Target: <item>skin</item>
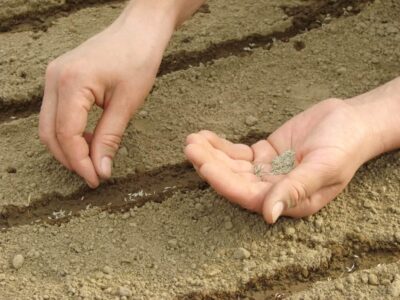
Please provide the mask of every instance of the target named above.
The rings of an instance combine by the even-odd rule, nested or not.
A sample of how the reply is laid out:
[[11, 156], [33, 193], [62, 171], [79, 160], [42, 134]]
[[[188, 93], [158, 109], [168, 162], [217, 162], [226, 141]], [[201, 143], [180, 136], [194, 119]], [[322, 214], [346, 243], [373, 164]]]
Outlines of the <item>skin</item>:
[[[101, 180], [111, 177], [112, 160], [118, 150], [123, 134], [131, 117], [143, 103], [153, 85], [165, 49], [176, 27], [197, 10], [204, 1], [194, 0], [190, 1], [182, 0], [139, 0], [131, 1], [118, 19], [110, 26], [75, 49], [61, 56], [49, 64], [46, 75], [44, 96], [39, 119], [39, 138], [59, 162], [85, 179], [88, 185], [93, 188], [97, 187]], [[104, 109], [102, 116], [93, 133], [85, 132], [88, 114], [94, 104]]]
[[[201, 177], [207, 181], [217, 192], [233, 202], [263, 215], [267, 223], [274, 223], [281, 216], [302, 217], [315, 213], [337, 196], [349, 182], [357, 170], [363, 163], [377, 155], [400, 147], [400, 98], [400, 78], [367, 93], [347, 100], [331, 99], [321, 102], [288, 121], [267, 138], [251, 146], [232, 143], [207, 130], [187, 136], [185, 153]], [[60, 163], [83, 178], [91, 188], [97, 187], [102, 179], [110, 178], [112, 171], [112, 160], [117, 152], [124, 132], [131, 117], [143, 103], [153, 85], [165, 49], [175, 29], [188, 18], [200, 7], [204, 0], [138, 0], [130, 2], [119, 18], [107, 28], [78, 47], [51, 62], [47, 69], [44, 96], [39, 123], [39, 135], [42, 142]], [[296, 168], [287, 175], [275, 176], [268, 175], [272, 159], [289, 149], [296, 150]], [[85, 132], [88, 114], [94, 104], [103, 108], [103, 113], [93, 133]], [[254, 165], [263, 165], [262, 177], [254, 175]]]
[[[209, 183], [217, 192], [231, 201], [243, 207], [261, 214], [268, 223], [274, 223], [281, 215], [293, 217], [304, 217], [315, 213], [325, 206], [343, 190], [363, 163], [380, 154], [400, 147], [400, 101], [400, 78], [369, 92], [345, 101], [337, 99], [331, 99], [320, 102], [286, 122], [266, 139], [249, 146], [241, 144], [234, 144], [217, 136], [214, 132], [204, 130], [187, 136], [185, 153], [201, 177]], [[296, 167], [289, 174], [277, 176], [268, 175], [273, 158], [292, 148], [296, 153]], [[255, 176], [254, 166], [262, 164], [264, 176]]]

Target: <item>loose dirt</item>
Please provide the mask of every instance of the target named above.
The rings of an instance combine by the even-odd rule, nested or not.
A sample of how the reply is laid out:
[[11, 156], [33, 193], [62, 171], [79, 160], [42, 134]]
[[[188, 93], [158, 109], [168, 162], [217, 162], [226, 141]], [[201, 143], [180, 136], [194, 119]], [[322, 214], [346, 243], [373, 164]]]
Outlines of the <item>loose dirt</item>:
[[[40, 144], [37, 137], [38, 108], [43, 90], [43, 72], [48, 61], [75, 46], [110, 23], [123, 8], [124, 1], [44, 1], [38, 6], [36, 1], [5, 1], [0, 10], [3, 31], [0, 35], [0, 216], [0, 299], [344, 299], [397, 299], [400, 294], [399, 261], [400, 253], [400, 211], [398, 207], [400, 192], [400, 151], [386, 154], [363, 166], [345, 191], [319, 213], [311, 217], [298, 220], [283, 218], [274, 226], [267, 225], [261, 218], [229, 203], [200, 180], [189, 164], [185, 163], [182, 151], [185, 135], [201, 129], [209, 129], [248, 144], [265, 137], [291, 116], [328, 97], [349, 97], [371, 89], [399, 75], [400, 65], [400, 4], [396, 0], [354, 1], [283, 1], [211, 1], [176, 33], [167, 52], [155, 86], [146, 103], [128, 127], [115, 165], [113, 178], [94, 191], [89, 191], [78, 178], [58, 165]], [[93, 128], [98, 111], [91, 115], [90, 123]]]

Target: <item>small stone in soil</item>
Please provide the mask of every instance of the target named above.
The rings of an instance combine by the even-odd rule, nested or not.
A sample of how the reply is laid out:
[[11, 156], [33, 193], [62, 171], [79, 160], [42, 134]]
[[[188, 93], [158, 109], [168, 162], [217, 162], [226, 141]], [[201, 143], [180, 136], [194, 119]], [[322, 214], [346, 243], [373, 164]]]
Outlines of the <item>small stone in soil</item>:
[[126, 147], [122, 147], [118, 150], [118, 154], [121, 156], [128, 156], [128, 151]]
[[119, 296], [124, 297], [122, 296], [129, 297], [132, 295], [132, 291], [128, 288], [123, 286], [120, 286], [118, 290], [118, 292]]
[[235, 259], [241, 259], [241, 260], [249, 258], [251, 256], [250, 252], [246, 249], [241, 247], [236, 249], [233, 255]]
[[18, 255], [15, 255], [12, 261], [12, 265], [14, 269], [20, 269], [22, 266], [24, 262], [24, 257], [20, 254], [16, 254]]
[[286, 227], [285, 230], [285, 234], [289, 236], [291, 236], [295, 234], [296, 232], [295, 228], [293, 227]]
[[379, 281], [378, 277], [374, 274], [369, 274], [368, 279], [368, 283], [372, 285], [379, 285]]

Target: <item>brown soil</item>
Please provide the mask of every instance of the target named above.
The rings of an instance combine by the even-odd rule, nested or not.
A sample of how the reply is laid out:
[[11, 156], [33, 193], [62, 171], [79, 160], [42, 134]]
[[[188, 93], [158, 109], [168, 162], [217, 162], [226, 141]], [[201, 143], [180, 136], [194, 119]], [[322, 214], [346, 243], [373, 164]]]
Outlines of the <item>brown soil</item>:
[[[40, 144], [37, 137], [37, 114], [43, 87], [43, 72], [48, 61], [75, 46], [111, 22], [124, 6], [121, 1], [44, 1], [38, 6], [36, 1], [15, 2], [6, 0], [0, 9], [0, 20], [8, 20], [0, 37], [0, 240], [0, 299], [344, 299], [396, 299], [400, 294], [400, 222], [398, 204], [400, 192], [400, 152], [394, 152], [378, 158], [361, 168], [347, 189], [317, 215], [299, 220], [282, 218], [275, 226], [266, 225], [260, 217], [234, 206], [214, 193], [184, 160], [182, 149], [185, 136], [191, 132], [206, 128], [246, 143], [265, 137], [287, 119], [311, 105], [328, 97], [349, 97], [370, 89], [400, 74], [400, 5], [397, 0], [363, 1], [224, 1], [213, 1], [177, 32], [168, 50], [155, 86], [145, 105], [129, 126], [115, 165], [114, 178], [94, 191], [89, 191], [76, 176], [61, 168]], [[19, 253], [25, 258], [20, 268], [14, 258]], [[258, 121], [250, 127], [246, 119], [250, 116]], [[91, 117], [91, 127], [98, 116], [98, 110]], [[11, 8], [14, 14], [6, 18]], [[42, 25], [38, 27], [37, 15]]]

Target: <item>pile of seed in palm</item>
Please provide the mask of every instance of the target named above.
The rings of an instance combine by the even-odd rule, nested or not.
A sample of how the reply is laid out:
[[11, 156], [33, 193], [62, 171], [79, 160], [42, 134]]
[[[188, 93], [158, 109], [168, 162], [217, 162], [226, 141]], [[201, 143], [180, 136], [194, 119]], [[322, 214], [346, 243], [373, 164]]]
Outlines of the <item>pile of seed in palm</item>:
[[280, 155], [273, 159], [271, 173], [274, 175], [282, 175], [287, 174], [294, 169], [295, 165], [295, 151], [293, 150], [287, 150]]

